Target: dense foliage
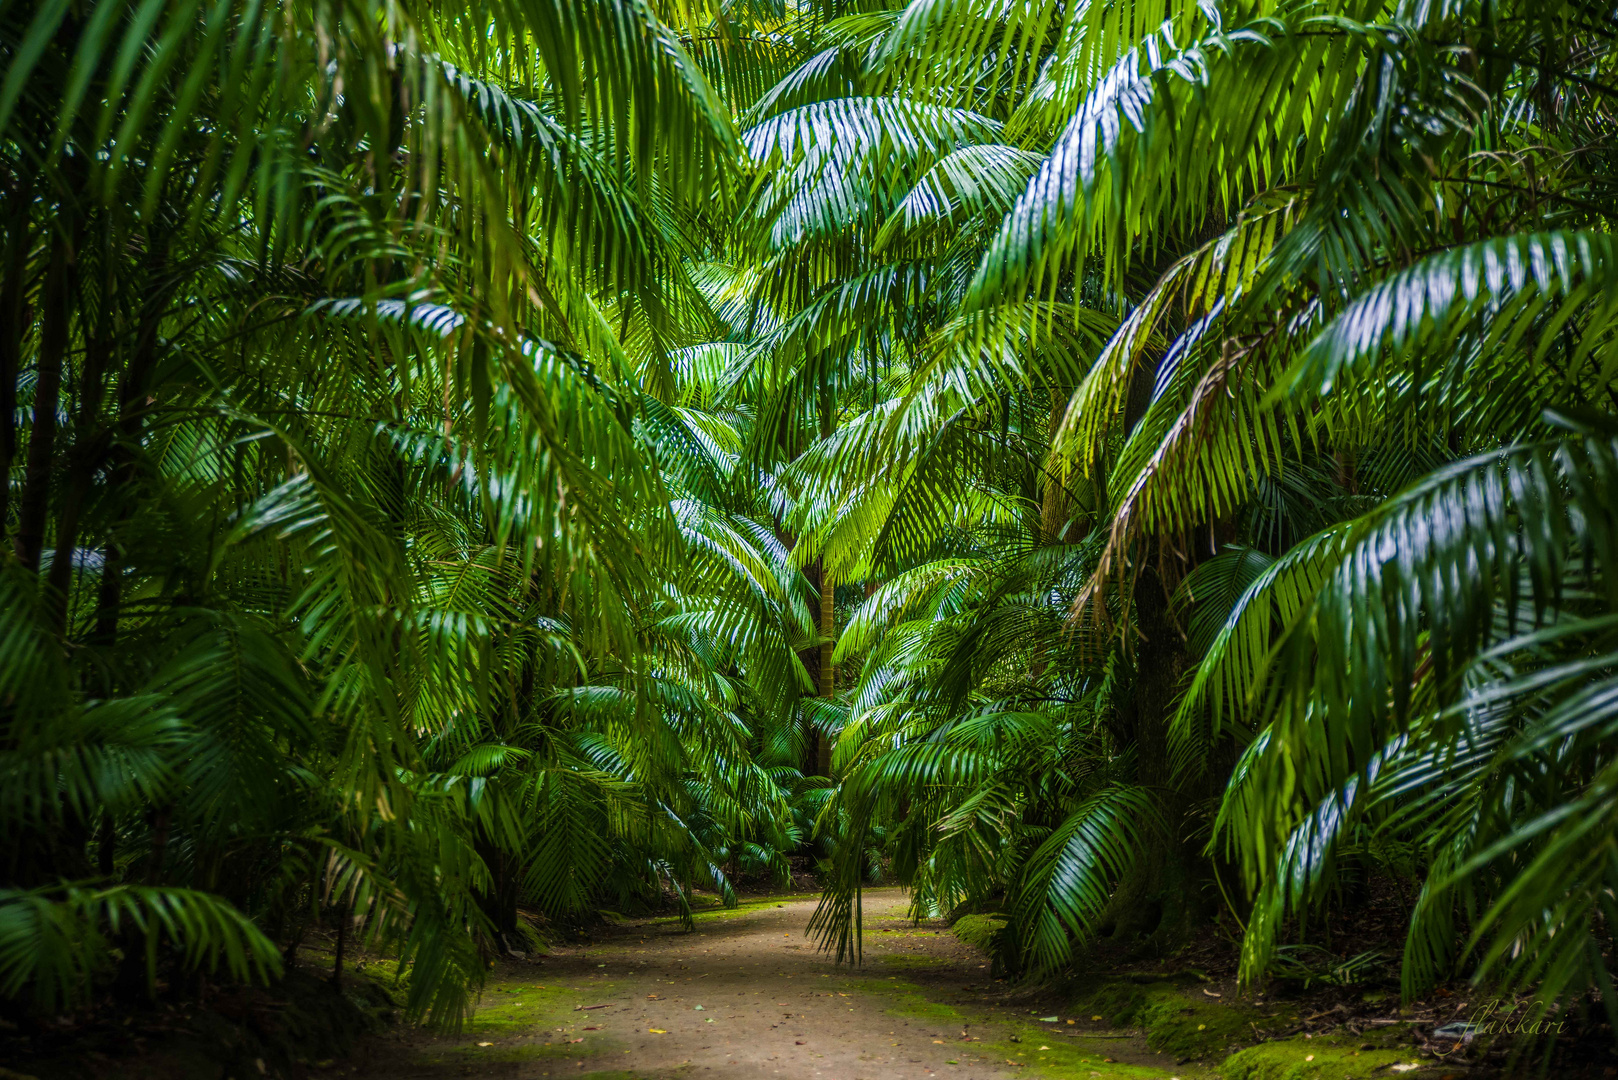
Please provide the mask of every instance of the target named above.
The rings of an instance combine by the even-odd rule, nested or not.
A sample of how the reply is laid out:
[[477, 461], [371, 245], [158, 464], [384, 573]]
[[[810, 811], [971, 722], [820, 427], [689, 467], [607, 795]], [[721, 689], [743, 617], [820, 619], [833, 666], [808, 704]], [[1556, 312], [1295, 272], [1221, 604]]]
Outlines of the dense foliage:
[[859, 889], [880, 864], [911, 886], [917, 911], [1003, 910], [1002, 963], [1039, 975], [1094, 943], [1172, 949], [1222, 910], [1242, 924], [1244, 978], [1264, 978], [1284, 936], [1378, 876], [1412, 884], [1404, 992], [1460, 975], [1618, 1007], [1611, 985], [1618, 882], [1618, 246], [1614, 242], [1618, 9], [1542, 0], [1335, 3], [921, 0], [801, 6], [492, 0], [445, 8], [383, 0], [50, 0], [1, 7], [0, 451], [8, 554], [0, 573], [0, 811], [9, 839], [0, 913], [0, 993], [25, 1007], [71, 1007], [108, 980], [139, 984], [165, 964], [271, 977], [318, 914], [401, 958], [415, 1016], [455, 1023], [490, 951], [511, 946], [521, 906], [559, 919], [784, 871], [789, 853], [822, 854], [826, 893], [814, 925], [840, 957], [858, 955]]

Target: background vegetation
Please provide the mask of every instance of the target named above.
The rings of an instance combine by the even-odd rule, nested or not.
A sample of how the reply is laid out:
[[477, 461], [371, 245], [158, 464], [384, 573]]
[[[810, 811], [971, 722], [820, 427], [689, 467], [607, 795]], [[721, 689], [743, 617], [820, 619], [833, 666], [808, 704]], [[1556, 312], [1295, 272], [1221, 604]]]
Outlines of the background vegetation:
[[1098, 945], [1170, 951], [1222, 914], [1241, 930], [1244, 979], [1263, 979], [1284, 939], [1379, 878], [1409, 885], [1404, 993], [1459, 975], [1618, 1011], [1611, 983], [1618, 880], [1618, 373], [1613, 120], [1618, 10], [1584, 2], [1033, 2], [669, 5], [624, 1], [46, 0], [0, 4], [0, 448], [6, 553], [0, 566], [0, 992], [16, 1009], [63, 1010], [194, 968], [272, 979], [316, 917], [400, 958], [413, 1018], [456, 1024], [491, 952], [514, 945], [521, 907], [561, 919], [786, 872], [789, 854], [823, 856], [822, 943], [857, 957], [860, 886], [880, 863], [911, 887], [918, 911], [998, 910], [1010, 918], [994, 944], [1009, 970], [1042, 975]]

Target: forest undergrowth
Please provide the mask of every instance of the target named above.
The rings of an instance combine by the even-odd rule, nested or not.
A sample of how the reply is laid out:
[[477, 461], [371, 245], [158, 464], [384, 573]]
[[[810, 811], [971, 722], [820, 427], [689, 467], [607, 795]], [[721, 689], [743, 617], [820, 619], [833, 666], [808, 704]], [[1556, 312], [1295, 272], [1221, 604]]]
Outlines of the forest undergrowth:
[[[1587, 0], [0, 0], [0, 1042], [36, 1058], [72, 1044], [182, 1045], [232, 1071], [306, 1068], [374, 1027], [464, 1048], [518, 953], [579, 957], [593, 936], [667, 917], [696, 936], [714, 903], [748, 926], [747, 889], [814, 885], [791, 947], [875, 993], [873, 888], [901, 885], [917, 926], [947, 923], [980, 952], [998, 994], [1109, 993], [1090, 1015], [1197, 1044], [1207, 1067], [1262, 1080], [1350, 1068], [1384, 1027], [1427, 1068], [1488, 1036], [1507, 1075], [1608, 1074], [1618, 1021], [1618, 7]], [[856, 1050], [880, 1051], [884, 1009], [867, 1002]]]

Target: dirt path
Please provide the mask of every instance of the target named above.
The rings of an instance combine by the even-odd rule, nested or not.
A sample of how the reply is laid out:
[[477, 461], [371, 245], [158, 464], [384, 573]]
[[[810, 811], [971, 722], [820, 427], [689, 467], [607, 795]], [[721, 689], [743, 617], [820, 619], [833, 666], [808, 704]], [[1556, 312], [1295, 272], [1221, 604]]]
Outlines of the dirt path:
[[1063, 1013], [1052, 1023], [1002, 1000], [1006, 987], [991, 982], [985, 957], [940, 926], [915, 926], [903, 918], [906, 903], [898, 890], [879, 890], [866, 897], [866, 964], [856, 970], [834, 964], [804, 936], [814, 899], [778, 898], [700, 915], [692, 932], [672, 919], [627, 923], [606, 940], [557, 951], [537, 961], [514, 962], [493, 973], [473, 1024], [458, 1037], [405, 1036], [369, 1047], [354, 1076], [427, 1078], [451, 1076], [660, 1080], [684, 1077], [712, 1080], [885, 1080], [934, 1076], [962, 1080], [1051, 1077], [1196, 1080], [1205, 1073], [1177, 1068], [1133, 1039]]

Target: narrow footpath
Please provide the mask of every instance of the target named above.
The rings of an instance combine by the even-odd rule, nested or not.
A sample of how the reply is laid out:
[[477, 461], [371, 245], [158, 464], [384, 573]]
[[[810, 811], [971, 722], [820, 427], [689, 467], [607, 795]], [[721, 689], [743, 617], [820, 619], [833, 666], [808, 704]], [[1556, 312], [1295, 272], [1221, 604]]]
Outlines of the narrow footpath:
[[905, 900], [898, 890], [874, 890], [865, 899], [865, 963], [857, 969], [836, 965], [804, 936], [815, 898], [774, 898], [699, 914], [693, 931], [668, 918], [625, 923], [601, 940], [506, 964], [492, 974], [471, 1025], [454, 1038], [409, 1034], [374, 1041], [358, 1059], [333, 1067], [323, 1075], [402, 1078], [462, 1077], [573, 1078], [580, 1080], [756, 1080], [886, 1080], [935, 1076], [952, 1080], [1053, 1077], [1081, 1080], [1203, 1080], [1210, 1073], [1149, 1052], [1139, 1038], [1092, 1021], [1005, 1000], [1005, 985], [992, 982], [987, 959], [940, 924], [913, 925], [905, 916]]

